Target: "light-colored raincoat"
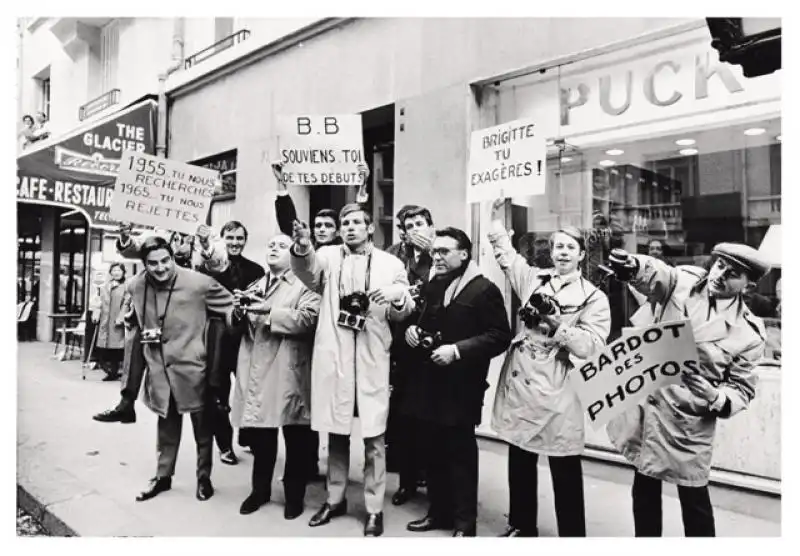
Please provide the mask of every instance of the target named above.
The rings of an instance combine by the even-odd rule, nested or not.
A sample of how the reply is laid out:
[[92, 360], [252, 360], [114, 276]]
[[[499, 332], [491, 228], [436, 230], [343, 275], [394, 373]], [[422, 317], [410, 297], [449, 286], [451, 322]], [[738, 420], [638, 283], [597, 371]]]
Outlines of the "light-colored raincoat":
[[765, 344], [765, 329], [761, 319], [753, 315], [741, 299], [716, 301], [717, 310], [709, 311], [709, 299], [705, 271], [696, 267], [672, 267], [652, 257], [639, 255], [640, 271], [631, 283], [652, 302], [644, 304], [631, 319], [633, 326], [642, 327], [652, 323], [687, 320], [691, 322], [699, 356], [700, 373], [724, 394], [727, 400], [723, 411], [712, 411], [707, 402], [695, 396], [682, 384], [667, 386], [654, 393], [645, 402], [611, 421], [607, 427], [608, 434], [614, 444], [640, 473], [683, 486], [696, 487], [706, 485], [709, 477], [717, 418], [729, 417], [745, 409], [755, 395], [756, 377], [752, 370], [763, 355]]
[[[405, 294], [401, 305], [369, 303], [365, 330], [357, 332], [337, 325], [340, 295], [365, 290], [368, 254], [353, 254], [346, 245], [321, 247], [316, 253], [312, 248], [305, 256], [298, 256], [292, 247], [291, 269], [305, 285], [322, 296], [312, 362], [312, 428], [320, 432], [347, 435], [351, 433], [356, 404], [363, 438], [372, 438], [385, 433], [389, 404], [389, 384], [391, 333], [389, 321], [400, 321], [411, 314], [415, 305], [409, 295]], [[394, 285], [409, 285], [402, 261], [368, 244], [367, 253], [371, 252], [369, 290]]]
[[578, 273], [562, 278], [552, 269], [540, 269], [528, 265], [525, 259], [514, 250], [506, 231], [497, 231], [489, 235], [496, 259], [510, 281], [513, 289], [524, 303], [535, 290], [554, 297], [563, 309], [561, 325], [552, 339], [537, 330], [523, 327], [512, 343], [499, 377], [492, 416], [492, 427], [502, 439], [524, 450], [546, 455], [559, 456], [579, 455], [583, 452], [585, 439], [583, 409], [566, 375], [583, 360], [603, 349], [610, 330], [610, 311], [607, 296]]

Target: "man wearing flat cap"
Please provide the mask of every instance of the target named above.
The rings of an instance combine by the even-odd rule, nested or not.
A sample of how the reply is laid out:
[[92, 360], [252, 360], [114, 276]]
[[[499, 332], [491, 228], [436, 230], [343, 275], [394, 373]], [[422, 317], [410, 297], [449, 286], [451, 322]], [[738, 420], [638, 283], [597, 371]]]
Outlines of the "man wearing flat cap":
[[612, 250], [609, 262], [619, 279], [627, 280], [648, 299], [631, 319], [632, 326], [641, 327], [660, 322], [688, 320], [692, 326], [699, 356], [699, 371], [682, 374], [682, 383], [663, 387], [641, 404], [609, 422], [608, 434], [613, 443], [636, 468], [632, 491], [635, 536], [662, 536], [662, 481], [677, 484], [686, 536], [715, 536], [715, 523], [708, 485], [717, 419], [726, 419], [746, 409], [756, 393], [756, 377], [753, 370], [764, 353], [766, 335], [763, 321], [752, 314], [742, 295], [770, 270], [755, 249], [743, 244], [722, 243], [713, 248], [710, 270], [690, 266], [671, 267], [659, 260], [645, 255], [631, 255], [620, 249]]

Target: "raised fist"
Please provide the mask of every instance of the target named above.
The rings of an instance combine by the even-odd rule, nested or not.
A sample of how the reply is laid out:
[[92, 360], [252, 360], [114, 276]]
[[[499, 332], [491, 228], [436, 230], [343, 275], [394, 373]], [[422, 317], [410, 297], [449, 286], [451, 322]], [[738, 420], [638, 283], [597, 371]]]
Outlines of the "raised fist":
[[308, 248], [311, 244], [311, 231], [307, 223], [297, 220], [293, 221], [293, 232], [292, 236], [293, 242], [304, 250]]
[[207, 225], [202, 224], [198, 227], [195, 235], [199, 242], [204, 248], [208, 248], [211, 230]]

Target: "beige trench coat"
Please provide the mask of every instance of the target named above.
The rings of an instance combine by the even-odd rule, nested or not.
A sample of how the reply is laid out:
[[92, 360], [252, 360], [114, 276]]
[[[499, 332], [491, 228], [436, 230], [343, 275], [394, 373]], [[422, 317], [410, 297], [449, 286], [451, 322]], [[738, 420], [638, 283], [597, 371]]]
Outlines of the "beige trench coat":
[[[306, 288], [289, 270], [270, 285], [265, 297], [271, 305], [270, 315], [256, 315], [248, 312], [239, 325], [242, 329], [230, 423], [236, 427], [275, 428], [287, 425], [310, 425], [311, 407], [311, 360], [314, 332], [319, 311], [320, 296]], [[259, 281], [257, 287], [262, 293], [267, 283], [266, 277]]]
[[[291, 262], [293, 271], [305, 285], [322, 296], [312, 362], [312, 428], [320, 432], [349, 435], [352, 431], [356, 402], [363, 439], [377, 437], [385, 432], [389, 406], [389, 393], [390, 349], [392, 338], [389, 321], [400, 321], [411, 314], [415, 305], [409, 295], [404, 295], [402, 304], [397, 306], [370, 303], [365, 330], [357, 332], [338, 326], [340, 274], [346, 295], [365, 286], [366, 255], [353, 255], [346, 246], [327, 246], [298, 257], [292, 248]], [[406, 271], [401, 260], [369, 245], [372, 252], [370, 289], [399, 284], [408, 286]]]

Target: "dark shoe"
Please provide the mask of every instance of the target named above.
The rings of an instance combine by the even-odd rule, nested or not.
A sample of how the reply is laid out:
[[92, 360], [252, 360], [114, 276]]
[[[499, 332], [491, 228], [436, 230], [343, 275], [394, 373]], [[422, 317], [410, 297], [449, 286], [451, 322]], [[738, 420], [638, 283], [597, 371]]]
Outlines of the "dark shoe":
[[298, 517], [303, 514], [304, 510], [304, 504], [302, 500], [298, 502], [290, 502], [287, 500], [285, 504], [284, 511], [284, 518], [287, 520], [292, 520]]
[[240, 507], [239, 514], [246, 515], [253, 513], [270, 501], [271, 496], [266, 493], [253, 491], [243, 502]]
[[411, 489], [404, 487], [400, 487], [393, 496], [391, 500], [391, 503], [396, 506], [400, 506], [411, 500], [416, 493], [416, 489]]
[[145, 490], [136, 496], [136, 501], [146, 501], [156, 496], [161, 493], [171, 489], [171, 477], [156, 477], [151, 479], [146, 490]]
[[198, 480], [196, 495], [197, 499], [201, 501], [205, 501], [209, 499], [214, 495], [214, 491], [213, 487], [209, 478], [202, 478]]
[[237, 465], [239, 461], [232, 449], [225, 451], [220, 453], [220, 458], [221, 462], [228, 465]]
[[132, 423], [136, 423], [136, 416], [135, 411], [132, 405], [125, 405], [121, 403], [114, 408], [92, 416], [94, 420], [101, 422], [109, 422]]
[[448, 530], [453, 528], [453, 524], [433, 519], [429, 516], [408, 523], [406, 529], [412, 532], [426, 532], [434, 530]]
[[364, 536], [366, 537], [370, 536], [374, 537], [378, 537], [382, 535], [384, 531], [383, 522], [383, 513], [381, 512], [374, 514], [369, 514], [364, 528]]
[[465, 530], [455, 530], [452, 536], [455, 537], [476, 537], [476, 530], [473, 528]]
[[347, 501], [346, 500], [335, 506], [331, 506], [326, 502], [320, 510], [313, 516], [309, 522], [309, 527], [315, 527], [324, 525], [330, 522], [332, 518], [345, 515], [347, 511]]
[[119, 380], [120, 376], [119, 374], [108, 373], [102, 380], [102, 381], [107, 382]]
[[416, 483], [417, 488], [427, 488], [427, 483], [426, 479], [422, 478], [423, 479], [419, 479]]

